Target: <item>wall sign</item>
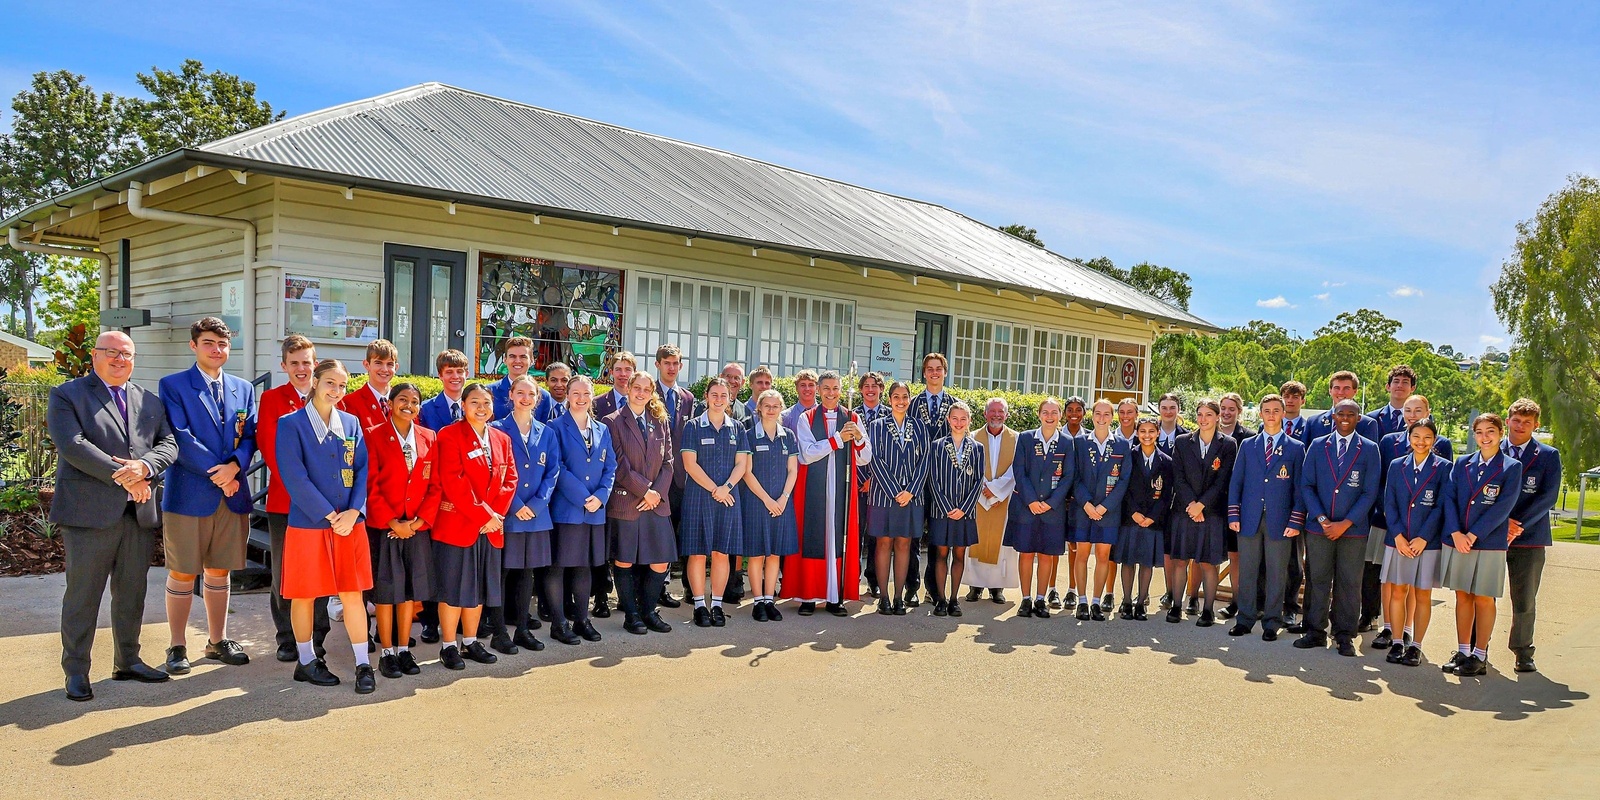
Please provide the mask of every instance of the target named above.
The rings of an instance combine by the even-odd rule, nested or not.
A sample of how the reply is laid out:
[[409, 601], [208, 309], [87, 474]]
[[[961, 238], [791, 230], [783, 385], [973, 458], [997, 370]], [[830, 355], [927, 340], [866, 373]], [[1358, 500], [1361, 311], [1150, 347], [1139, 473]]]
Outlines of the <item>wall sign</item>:
[[891, 381], [898, 378], [900, 374], [900, 367], [902, 340], [897, 337], [881, 337], [875, 336], [870, 339], [871, 355], [867, 369], [888, 376]]
[[368, 343], [379, 338], [378, 321], [381, 308], [382, 283], [333, 278], [286, 275], [284, 281], [284, 305], [283, 334], [299, 333], [312, 339], [340, 343]]

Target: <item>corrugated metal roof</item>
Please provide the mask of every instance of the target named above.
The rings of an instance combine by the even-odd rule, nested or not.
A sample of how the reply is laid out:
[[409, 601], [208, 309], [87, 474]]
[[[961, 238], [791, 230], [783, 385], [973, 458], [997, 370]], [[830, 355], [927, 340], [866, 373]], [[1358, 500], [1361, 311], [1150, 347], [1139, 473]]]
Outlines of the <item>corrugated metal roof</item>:
[[[720, 239], [912, 274], [1055, 297], [1180, 327], [1216, 331], [1212, 324], [1069, 259], [1030, 244], [939, 205], [887, 194], [718, 150], [546, 110], [437, 83], [430, 83], [302, 115], [161, 158], [98, 182], [111, 190], [156, 168], [201, 163], [432, 197]], [[48, 201], [20, 213], [9, 223], [46, 213]], [[93, 187], [85, 187], [55, 200], [70, 201]]]

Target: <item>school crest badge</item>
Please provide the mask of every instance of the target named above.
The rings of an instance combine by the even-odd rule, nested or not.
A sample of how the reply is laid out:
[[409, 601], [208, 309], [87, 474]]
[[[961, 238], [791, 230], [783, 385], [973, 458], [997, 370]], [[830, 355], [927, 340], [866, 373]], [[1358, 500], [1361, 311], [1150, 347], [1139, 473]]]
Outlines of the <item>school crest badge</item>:
[[247, 418], [247, 412], [243, 410], [236, 411], [235, 436], [233, 447], [237, 448], [242, 440], [242, 436]]
[[1490, 484], [1484, 487], [1483, 491], [1483, 495], [1486, 504], [1494, 502], [1499, 497], [1501, 486]]
[[1152, 499], [1160, 499], [1163, 488], [1164, 480], [1158, 476], [1152, 483]]
[[542, 466], [546, 465], [547, 461], [547, 453], [541, 452], [538, 459], [538, 465]]
[[1361, 471], [1352, 469], [1348, 476], [1347, 484], [1352, 487], [1359, 487], [1361, 484]]
[[341, 469], [341, 478], [344, 488], [352, 488], [354, 483], [353, 470], [351, 469]]
[[1220, 457], [1218, 457], [1213, 459], [1211, 466], [1212, 471], [1219, 471], [1222, 463]]
[[1279, 469], [1276, 478], [1284, 481], [1290, 477], [1287, 468], [1287, 464], [1282, 464]]
[[344, 462], [347, 467], [353, 466], [355, 447], [356, 442], [354, 438], [346, 438], [343, 442], [343, 450]]
[[1436, 496], [1435, 489], [1425, 489], [1422, 495], [1421, 500], [1422, 504], [1430, 506], [1434, 504]]
[[426, 481], [430, 479], [431, 467], [431, 463], [424, 463], [421, 475], [422, 480]]
[[1525, 478], [1524, 487], [1524, 492], [1532, 493], [1537, 491], [1538, 483], [1538, 477], [1530, 475]]
[[1111, 478], [1116, 478], [1120, 476], [1120, 471], [1121, 465], [1114, 463], [1110, 474]]

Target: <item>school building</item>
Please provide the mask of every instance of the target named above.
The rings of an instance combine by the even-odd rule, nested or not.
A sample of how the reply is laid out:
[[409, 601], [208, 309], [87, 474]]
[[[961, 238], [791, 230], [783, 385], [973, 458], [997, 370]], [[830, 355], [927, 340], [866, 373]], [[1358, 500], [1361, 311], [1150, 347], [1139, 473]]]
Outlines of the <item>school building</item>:
[[24, 210], [1, 223], [12, 247], [101, 259], [103, 323], [130, 328], [140, 353], [135, 378], [146, 383], [191, 364], [187, 327], [200, 316], [219, 315], [240, 332], [231, 369], [247, 379], [276, 371], [281, 338], [300, 332], [357, 370], [366, 343], [381, 335], [400, 346], [403, 372], [432, 373], [432, 355], [450, 346], [471, 354], [480, 376], [498, 372], [504, 339], [521, 333], [536, 341], [536, 371], [555, 359], [602, 379], [606, 353], [625, 348], [647, 356], [662, 342], [681, 346], [689, 381], [717, 370], [728, 360], [790, 374], [805, 367], [886, 371], [917, 380], [920, 354], [940, 350], [951, 359], [951, 383], [963, 387], [1147, 399], [1150, 345], [1162, 332], [1216, 332], [1215, 326], [1079, 264], [935, 204], [891, 195], [725, 152], [432, 83], [295, 117], [195, 148], [175, 151]]

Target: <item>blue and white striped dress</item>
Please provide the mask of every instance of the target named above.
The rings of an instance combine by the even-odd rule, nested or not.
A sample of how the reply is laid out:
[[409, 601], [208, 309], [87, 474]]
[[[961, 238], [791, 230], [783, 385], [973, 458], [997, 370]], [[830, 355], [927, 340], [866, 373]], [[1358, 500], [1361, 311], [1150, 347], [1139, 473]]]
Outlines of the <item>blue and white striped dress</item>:
[[[738, 490], [733, 491], [734, 506], [726, 506], [713, 499], [711, 493], [691, 479], [685, 483], [679, 530], [679, 557], [737, 552], [742, 544], [742, 518]], [[735, 466], [737, 454], [750, 452], [747, 431], [730, 416], [725, 416], [720, 429], [712, 424], [705, 413], [686, 422], [679, 443], [680, 453], [695, 453], [697, 465], [718, 485], [726, 483]]]
[[[783, 514], [774, 518], [762, 502], [741, 481], [740, 498], [743, 520], [743, 541], [736, 554], [751, 557], [784, 556], [795, 555], [800, 549], [793, 496], [786, 505]], [[769, 438], [758, 420], [748, 433], [751, 450], [751, 472], [769, 497], [776, 499], [784, 490], [790, 459], [799, 457], [799, 446], [795, 433], [778, 424], [776, 439]]]
[[[931, 487], [928, 531], [930, 547], [968, 547], [979, 542], [975, 514], [983, 483], [985, 451], [983, 445], [968, 434], [957, 447], [952, 437], [946, 436], [933, 443], [928, 466], [928, 481]], [[947, 515], [952, 509], [960, 509], [964, 516], [958, 520], [949, 519]]]
[[[866, 428], [872, 449], [871, 480], [868, 502], [871, 507], [872, 526], [868, 533], [874, 537], [920, 538], [923, 532], [925, 507], [924, 502], [930, 444], [925, 427], [907, 414], [899, 425], [891, 413], [881, 416]], [[902, 492], [910, 492], [913, 498], [903, 507], [894, 499]]]

